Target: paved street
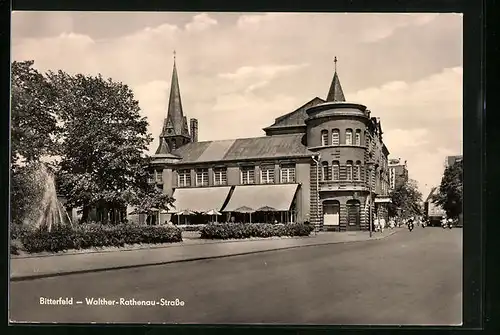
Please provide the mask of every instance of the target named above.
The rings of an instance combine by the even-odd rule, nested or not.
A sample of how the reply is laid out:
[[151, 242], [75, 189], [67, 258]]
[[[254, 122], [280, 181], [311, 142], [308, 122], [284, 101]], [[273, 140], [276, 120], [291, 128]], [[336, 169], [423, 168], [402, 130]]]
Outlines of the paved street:
[[[213, 323], [377, 324], [461, 324], [462, 258], [462, 229], [448, 230], [416, 227], [413, 232], [404, 231], [382, 240], [308, 247], [217, 259], [58, 277], [16, 282], [11, 282], [10, 303], [10, 320], [15, 321], [62, 322]], [[105, 298], [119, 303], [120, 299], [153, 300], [183, 301], [185, 306], [87, 306], [84, 298]], [[70, 306], [40, 305], [40, 297], [51, 298], [72, 297], [75, 303]], [[75, 301], [84, 301], [78, 306]]]

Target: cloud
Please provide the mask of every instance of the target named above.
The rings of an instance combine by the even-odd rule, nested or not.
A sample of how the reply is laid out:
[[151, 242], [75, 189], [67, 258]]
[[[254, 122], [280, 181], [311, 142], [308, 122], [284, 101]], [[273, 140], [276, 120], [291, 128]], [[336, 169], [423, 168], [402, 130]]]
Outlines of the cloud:
[[421, 128], [416, 129], [392, 129], [384, 133], [383, 137], [385, 142], [392, 144], [391, 149], [400, 152], [412, 148], [418, 147], [429, 143], [429, 134], [427, 129]]
[[[263, 135], [262, 128], [271, 124], [276, 117], [289, 112], [316, 96], [325, 98], [333, 73], [333, 57], [337, 56], [340, 77], [347, 99], [367, 105], [373, 115], [381, 117], [385, 140], [391, 153], [408, 160], [411, 174], [418, 180], [439, 179], [442, 172], [430, 167], [441, 164], [443, 154], [460, 152], [462, 97], [462, 17], [454, 14], [337, 14], [263, 13], [257, 14], [209, 13], [91, 13], [19, 12], [12, 16], [12, 59], [17, 60], [33, 59], [37, 68], [42, 71], [61, 69], [70, 73], [99, 74], [123, 82], [133, 89], [145, 116], [149, 119], [151, 133], [155, 139], [151, 150], [155, 149], [166, 109], [172, 68], [172, 51], [177, 50], [177, 64], [184, 111], [187, 116], [199, 118], [199, 140], [209, 140]], [[407, 138], [406, 142], [396, 139]]]
[[235, 72], [229, 73], [223, 73], [219, 75], [222, 79], [223, 78], [234, 80], [245, 80], [251, 78], [260, 78], [271, 79], [283, 73], [289, 72], [296, 71], [308, 66], [308, 64], [298, 64], [296, 65], [267, 65], [255, 67], [249, 66], [245, 66], [238, 68]]
[[[398, 30], [412, 25], [417, 26], [425, 25], [436, 19], [439, 14], [420, 14], [406, 13], [395, 16], [387, 17], [391, 14], [386, 14], [385, 23], [379, 22], [375, 25], [373, 25], [373, 29], [366, 29], [362, 35], [362, 41], [370, 43], [376, 42], [380, 40], [388, 38], [392, 35]], [[383, 15], [379, 20], [384, 21]]]
[[405, 121], [411, 124], [413, 121], [422, 122], [428, 122], [453, 121], [461, 120], [462, 116], [462, 94], [463, 72], [462, 67], [457, 67], [453, 68], [449, 68], [415, 82], [410, 82], [396, 81], [387, 83], [380, 86], [366, 89], [347, 95], [350, 100], [362, 103], [384, 120], [390, 120]]
[[186, 24], [185, 28], [187, 31], [200, 32], [205, 30], [213, 26], [217, 25], [217, 20], [216, 20], [205, 13], [203, 13], [194, 16], [192, 21], [187, 24]]

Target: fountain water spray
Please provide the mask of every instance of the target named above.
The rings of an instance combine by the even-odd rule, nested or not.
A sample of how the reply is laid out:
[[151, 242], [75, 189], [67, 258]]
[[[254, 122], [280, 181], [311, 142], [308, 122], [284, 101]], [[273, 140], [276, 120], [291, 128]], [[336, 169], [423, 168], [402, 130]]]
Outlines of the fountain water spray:
[[39, 214], [35, 224], [35, 228], [40, 228], [47, 229], [49, 232], [54, 226], [73, 225], [71, 219], [61, 203], [57, 197], [54, 175], [47, 169], [46, 164], [41, 164], [39, 169], [37, 172], [37, 180], [45, 185], [43, 196], [39, 204]]

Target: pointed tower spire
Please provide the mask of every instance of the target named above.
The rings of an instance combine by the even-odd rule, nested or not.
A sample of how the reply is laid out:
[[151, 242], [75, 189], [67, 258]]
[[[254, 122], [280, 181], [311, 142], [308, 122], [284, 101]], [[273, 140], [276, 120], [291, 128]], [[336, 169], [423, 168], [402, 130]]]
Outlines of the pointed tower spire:
[[173, 56], [173, 67], [169, 100], [168, 105], [167, 115], [164, 121], [162, 131], [160, 135], [160, 144], [157, 151], [164, 153], [166, 150], [171, 151], [189, 142], [191, 138], [189, 132], [187, 125], [186, 117], [184, 116], [179, 85], [176, 63], [176, 52], [174, 49]]
[[334, 60], [334, 74], [330, 88], [327, 97], [326, 101], [329, 102], [345, 102], [345, 98], [339, 79], [337, 72], [337, 58], [335, 55]]

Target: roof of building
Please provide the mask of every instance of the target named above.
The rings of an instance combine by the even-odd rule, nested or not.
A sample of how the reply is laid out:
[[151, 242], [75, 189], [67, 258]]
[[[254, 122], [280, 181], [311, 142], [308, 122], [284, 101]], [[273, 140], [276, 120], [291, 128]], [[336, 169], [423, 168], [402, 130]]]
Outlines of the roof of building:
[[248, 138], [219, 141], [193, 142], [185, 145], [179, 148], [172, 153], [183, 158], [178, 161], [179, 164], [224, 161], [233, 161], [254, 159], [258, 159], [294, 157], [303, 157], [313, 155], [302, 142], [303, 134], [288, 134], [282, 135]]
[[263, 129], [272, 129], [284, 127], [301, 126], [305, 126], [305, 120], [308, 116], [306, 110], [311, 107], [325, 102], [326, 101], [318, 97], [314, 98], [295, 110], [287, 114], [281, 116], [275, 119], [275, 124]]
[[346, 102], [345, 98], [340, 82], [337, 72], [335, 71], [329, 91], [327, 95], [327, 97], [326, 101], [329, 102]]
[[181, 97], [178, 78], [175, 60], [174, 58], [170, 92], [168, 107], [167, 116], [164, 120], [164, 123], [161, 135], [160, 136], [168, 137], [169, 136], [177, 136], [181, 135], [185, 136], [189, 136], [189, 130], [187, 127], [187, 120], [183, 112]]
[[426, 202], [430, 202], [430, 201], [432, 197], [435, 193], [437, 189], [437, 187], [433, 187], [430, 192], [425, 201]]
[[160, 137], [159, 144], [159, 145], [155, 153], [155, 157], [156, 156], [164, 158], [179, 158], [179, 157], [171, 153], [171, 149], [164, 137]]

